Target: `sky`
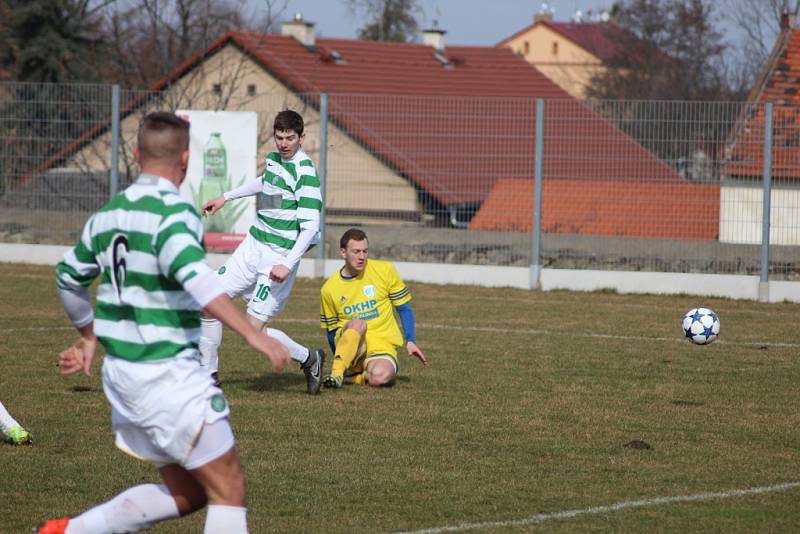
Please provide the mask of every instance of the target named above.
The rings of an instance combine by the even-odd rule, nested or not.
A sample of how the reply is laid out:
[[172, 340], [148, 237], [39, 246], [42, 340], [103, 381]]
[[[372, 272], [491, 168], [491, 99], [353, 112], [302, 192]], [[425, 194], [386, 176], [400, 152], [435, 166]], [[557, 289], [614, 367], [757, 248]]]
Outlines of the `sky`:
[[[533, 17], [541, 8], [543, 1], [519, 0], [418, 0], [425, 12], [416, 19], [424, 29], [432, 26], [434, 20], [438, 20], [438, 27], [446, 31], [445, 43], [451, 45], [472, 45], [491, 46], [533, 23]], [[358, 29], [363, 25], [363, 21], [351, 13], [343, 0], [289, 0], [284, 19], [288, 19], [298, 12], [302, 13], [304, 19], [315, 23], [316, 35], [324, 37], [355, 38]], [[554, 20], [568, 21], [578, 9], [585, 14], [589, 9], [596, 13], [611, 6], [613, 0], [549, 0], [549, 6], [554, 9]], [[257, 5], [257, 0], [250, 0], [250, 6]]]

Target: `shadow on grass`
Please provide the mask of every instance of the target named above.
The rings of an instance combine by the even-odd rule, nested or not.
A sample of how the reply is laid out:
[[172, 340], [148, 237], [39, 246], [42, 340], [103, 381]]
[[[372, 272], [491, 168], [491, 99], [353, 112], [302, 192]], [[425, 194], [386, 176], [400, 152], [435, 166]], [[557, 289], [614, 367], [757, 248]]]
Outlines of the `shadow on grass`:
[[[223, 391], [227, 388], [234, 389], [242, 389], [248, 391], [263, 393], [264, 392], [284, 392], [288, 394], [306, 394], [306, 382], [303, 373], [285, 372], [281, 374], [269, 373], [258, 376], [243, 376], [227, 378], [221, 376]], [[409, 382], [410, 378], [406, 376], [400, 376], [395, 379], [394, 383], [386, 387], [390, 388], [400, 384]], [[356, 385], [347, 384], [344, 388], [357, 387]], [[327, 389], [323, 387], [322, 390]]]
[[680, 406], [695, 407], [704, 406], [706, 403], [695, 401], [685, 400], [677, 399], [670, 402], [674, 405]]
[[75, 385], [70, 388], [71, 391], [75, 393], [97, 393], [102, 391], [100, 389], [89, 386]]

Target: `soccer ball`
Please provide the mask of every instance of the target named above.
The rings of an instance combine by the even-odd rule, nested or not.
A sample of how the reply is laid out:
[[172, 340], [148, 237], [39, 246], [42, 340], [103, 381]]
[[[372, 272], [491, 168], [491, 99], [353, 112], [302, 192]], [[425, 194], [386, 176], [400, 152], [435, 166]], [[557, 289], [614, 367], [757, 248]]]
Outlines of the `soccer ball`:
[[682, 326], [686, 337], [695, 344], [700, 345], [705, 345], [714, 341], [718, 336], [720, 332], [720, 322], [716, 313], [709, 309], [700, 307], [692, 309], [685, 314], [682, 321]]

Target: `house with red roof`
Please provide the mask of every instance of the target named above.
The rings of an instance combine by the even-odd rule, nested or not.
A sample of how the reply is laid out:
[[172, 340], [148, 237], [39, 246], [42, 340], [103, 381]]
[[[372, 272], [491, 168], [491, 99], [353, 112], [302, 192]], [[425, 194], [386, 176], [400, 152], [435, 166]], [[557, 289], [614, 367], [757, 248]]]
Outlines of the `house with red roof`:
[[[552, 231], [636, 235], [643, 227], [634, 210], [650, 210], [655, 201], [664, 206], [658, 236], [676, 238], [685, 237], [682, 208], [698, 197], [698, 184], [690, 184], [661, 160], [531, 66], [507, 47], [444, 46], [442, 30], [429, 31], [424, 44], [392, 43], [315, 37], [312, 23], [296, 19], [284, 25], [282, 35], [232, 31], [225, 34], [153, 86], [151, 93], [134, 93], [123, 107], [122, 134], [124, 153], [131, 153], [139, 115], [150, 108], [252, 110], [259, 111], [259, 153], [271, 150], [271, 122], [276, 112], [287, 107], [302, 112], [308, 125], [305, 148], [315, 160], [320, 156], [320, 94], [327, 93], [327, 134], [326, 211], [330, 221], [399, 221], [423, 223], [435, 216], [460, 227], [477, 211], [469, 228], [493, 231], [529, 231], [534, 170], [536, 98], [546, 99], [545, 176], [559, 194], [568, 210], [548, 206], [548, 217], [553, 217]], [[110, 133], [97, 130], [52, 165], [103, 165]], [[608, 210], [605, 206], [607, 194], [593, 194], [580, 205], [575, 194], [604, 190], [625, 200], [613, 205], [617, 218], [610, 224], [598, 222]], [[718, 213], [711, 211], [701, 239], [716, 238]]]
[[604, 65], [618, 52], [622, 43], [630, 41], [632, 35], [609, 19], [585, 21], [575, 20], [566, 22], [553, 20], [552, 14], [546, 12], [535, 15], [533, 23], [499, 42], [496, 46], [510, 48], [569, 94], [577, 98], [583, 99], [593, 77], [602, 74], [605, 69]]
[[792, 17], [784, 15], [781, 21], [781, 29], [771, 52], [729, 137], [725, 150], [725, 160], [722, 168], [723, 178], [722, 198], [723, 216], [741, 223], [722, 227], [720, 239], [727, 242], [744, 243], [761, 243], [762, 184], [765, 162], [764, 140], [767, 103], [772, 103], [772, 137], [770, 174], [772, 179], [770, 244], [800, 245], [800, 189], [797, 185], [800, 178], [800, 28], [795, 27]]

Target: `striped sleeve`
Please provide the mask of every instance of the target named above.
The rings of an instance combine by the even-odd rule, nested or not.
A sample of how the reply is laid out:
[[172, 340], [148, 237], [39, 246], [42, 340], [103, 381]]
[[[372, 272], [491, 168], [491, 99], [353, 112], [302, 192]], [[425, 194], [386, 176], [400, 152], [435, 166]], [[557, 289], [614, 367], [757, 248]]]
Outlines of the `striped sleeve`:
[[400, 277], [392, 263], [387, 262], [387, 274], [388, 296], [394, 306], [399, 306], [411, 300], [411, 292]]
[[189, 204], [181, 201], [171, 203], [157, 230], [154, 240], [154, 247], [158, 262], [160, 272], [168, 278], [176, 280], [182, 285], [197, 276], [204, 274], [210, 270], [205, 258], [205, 251], [202, 241], [203, 230], [201, 221], [195, 209]]
[[313, 163], [310, 159], [303, 159], [299, 164], [296, 169], [298, 180], [295, 194], [297, 202], [297, 219], [300, 229], [318, 231], [319, 227], [320, 214], [322, 205], [320, 186], [320, 181]]
[[323, 287], [321, 292], [320, 305], [320, 324], [321, 328], [331, 331], [336, 329], [338, 324], [338, 314], [333, 303], [330, 293]]
[[67, 290], [88, 287], [101, 272], [92, 249], [91, 226], [95, 218], [93, 215], [84, 226], [81, 236], [75, 247], [67, 251], [62, 261], [56, 267], [56, 281], [58, 289]]

